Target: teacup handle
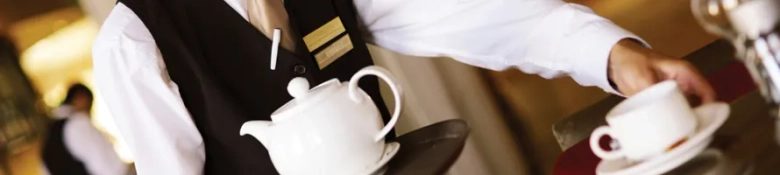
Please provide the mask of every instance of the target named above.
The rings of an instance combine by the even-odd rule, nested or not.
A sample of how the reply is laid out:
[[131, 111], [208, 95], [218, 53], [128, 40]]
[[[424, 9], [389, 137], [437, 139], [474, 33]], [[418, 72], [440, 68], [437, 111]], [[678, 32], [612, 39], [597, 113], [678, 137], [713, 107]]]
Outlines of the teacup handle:
[[369, 66], [360, 70], [354, 75], [351, 78], [349, 82], [349, 95], [352, 100], [359, 103], [364, 100], [362, 96], [359, 92], [358, 82], [361, 77], [368, 75], [374, 75], [380, 78], [386, 82], [390, 87], [393, 93], [395, 104], [391, 120], [385, 126], [374, 138], [375, 141], [379, 141], [383, 139], [393, 128], [396, 124], [400, 114], [401, 106], [401, 91], [397, 84], [395, 83], [395, 79], [391, 73], [387, 70], [383, 68], [375, 66]]
[[601, 148], [599, 142], [602, 137], [606, 135], [610, 135], [612, 129], [608, 126], [601, 126], [596, 129], [593, 132], [590, 137], [589, 141], [591, 149], [595, 155], [601, 158], [601, 159], [608, 160], [617, 159], [623, 157], [623, 155], [620, 150], [605, 151], [605, 150]]

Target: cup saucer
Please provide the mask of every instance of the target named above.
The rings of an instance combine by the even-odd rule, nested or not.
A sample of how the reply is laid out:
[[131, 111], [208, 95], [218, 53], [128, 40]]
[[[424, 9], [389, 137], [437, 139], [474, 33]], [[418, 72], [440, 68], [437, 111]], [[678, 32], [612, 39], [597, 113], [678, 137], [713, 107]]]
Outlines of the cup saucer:
[[379, 174], [384, 174], [384, 171], [386, 171], [386, 165], [397, 153], [400, 148], [400, 144], [397, 142], [389, 142], [385, 144], [385, 145], [383, 154], [379, 161], [378, 160], [375, 164], [364, 169], [363, 173], [357, 175], [363, 175], [372, 174], [370, 175]]
[[688, 140], [677, 147], [663, 154], [647, 160], [633, 163], [626, 159], [602, 160], [598, 165], [595, 172], [600, 175], [617, 175], [658, 174], [662, 174], [679, 166], [696, 156], [706, 148], [712, 140], [712, 136], [717, 129], [725, 122], [728, 117], [730, 112], [729, 105], [725, 103], [712, 103], [703, 105], [694, 109], [697, 117], [698, 125], [695, 133]]

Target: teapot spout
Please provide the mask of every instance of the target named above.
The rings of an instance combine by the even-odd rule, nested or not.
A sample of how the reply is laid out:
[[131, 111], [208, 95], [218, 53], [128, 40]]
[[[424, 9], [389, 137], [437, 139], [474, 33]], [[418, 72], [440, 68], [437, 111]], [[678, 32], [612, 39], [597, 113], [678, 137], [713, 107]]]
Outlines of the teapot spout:
[[244, 123], [240, 129], [240, 135], [246, 135], [248, 134], [254, 137], [258, 140], [263, 144], [265, 144], [270, 143], [266, 140], [268, 139], [269, 129], [270, 128], [272, 123], [271, 121], [266, 121], [256, 120], [254, 121], [248, 121]]

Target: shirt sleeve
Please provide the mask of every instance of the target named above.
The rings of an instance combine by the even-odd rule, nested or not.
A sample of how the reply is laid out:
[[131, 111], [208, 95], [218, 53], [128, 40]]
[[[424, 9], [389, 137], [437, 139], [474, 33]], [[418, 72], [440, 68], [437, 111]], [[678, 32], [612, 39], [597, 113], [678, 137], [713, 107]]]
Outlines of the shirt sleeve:
[[192, 175], [197, 174], [202, 174], [205, 158], [203, 141], [180, 97], [178, 89], [175, 83], [169, 79], [162, 58], [150, 33], [138, 17], [128, 8], [121, 3], [116, 6], [103, 25], [96, 39], [93, 49], [93, 58], [94, 76], [98, 94], [102, 96], [110, 113], [114, 118], [120, 133], [127, 143], [135, 162], [138, 174]]
[[88, 117], [84, 114], [77, 114], [76, 116], [72, 116], [66, 124], [64, 130], [64, 142], [67, 148], [78, 160], [82, 161], [90, 174], [111, 175], [123, 175], [127, 173], [127, 165], [121, 161], [117, 154], [114, 150], [112, 145], [105, 137], [105, 136], [92, 125]]
[[450, 57], [464, 63], [493, 70], [502, 70], [510, 68], [517, 68], [527, 73], [537, 74], [545, 78], [552, 78], [567, 75], [583, 86], [597, 86], [609, 92], [617, 93], [608, 82], [607, 67], [609, 54], [612, 46], [622, 39], [631, 38], [644, 43], [640, 38], [609, 21], [597, 15], [587, 7], [555, 0], [373, 0], [356, 0], [355, 3], [363, 24], [368, 31], [368, 41], [397, 52], [410, 55], [428, 57]]

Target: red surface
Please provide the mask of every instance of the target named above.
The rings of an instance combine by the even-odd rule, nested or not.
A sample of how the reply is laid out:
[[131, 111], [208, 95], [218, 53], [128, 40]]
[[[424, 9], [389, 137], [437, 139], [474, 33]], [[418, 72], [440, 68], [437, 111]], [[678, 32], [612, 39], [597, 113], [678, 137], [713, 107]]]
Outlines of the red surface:
[[[719, 101], [730, 102], [756, 89], [756, 87], [745, 67], [740, 62], [735, 62], [706, 77], [717, 93]], [[553, 171], [555, 175], [587, 175], [594, 174], [600, 159], [592, 153], [587, 138], [576, 144], [561, 154], [558, 158]], [[608, 137], [600, 140], [602, 147], [605, 147], [609, 141]]]

